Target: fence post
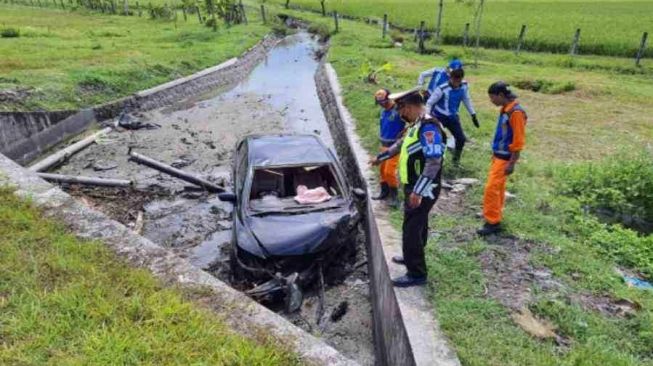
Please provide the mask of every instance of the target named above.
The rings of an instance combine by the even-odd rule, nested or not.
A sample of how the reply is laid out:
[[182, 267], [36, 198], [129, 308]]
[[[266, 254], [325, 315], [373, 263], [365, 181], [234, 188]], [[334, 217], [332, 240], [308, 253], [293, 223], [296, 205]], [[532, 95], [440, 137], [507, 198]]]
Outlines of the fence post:
[[286, 0], [285, 7], [287, 10], [289, 7], [290, 0]]
[[136, 4], [137, 12], [139, 17], [143, 16], [142, 15], [142, 13], [139, 2], [137, 0]]
[[526, 31], [527, 26], [526, 25], [522, 25], [518, 38], [518, 41], [515, 53], [518, 55], [519, 54], [522, 47]]
[[420, 54], [424, 54], [425, 49], [424, 44], [424, 35], [425, 21], [421, 21], [420, 24], [418, 38], [419, 41], [418, 46]]
[[324, 0], [321, 0], [320, 2], [321, 6], [322, 16], [326, 16], [326, 13], [325, 4]]
[[197, 12], [198, 20], [201, 25], [203, 23], [200, 9], [199, 5], [196, 1], [195, 5]]
[[636, 66], [639, 67], [640, 65], [641, 58], [643, 57], [645, 48], [646, 46], [648, 36], [648, 32], [644, 32], [642, 36], [642, 37], [639, 49], [637, 53], [636, 60]]
[[184, 20], [184, 22], [187, 22], [187, 13], [186, 8], [183, 4], [182, 6], [182, 12]]
[[335, 32], [337, 33], [339, 32], [339, 28], [338, 13], [337, 11], [334, 11], [333, 14], [335, 25]]
[[573, 56], [577, 54], [580, 39], [580, 35], [581, 29], [579, 28], [578, 27], [575, 33], [570, 51], [570, 55]]
[[267, 24], [266, 15], [264, 4], [261, 4], [260, 7], [261, 12], [261, 16], [263, 23], [263, 24]]
[[385, 15], [384, 13], [383, 20], [382, 37], [382, 39], [385, 39], [388, 27], [388, 17], [387, 12]]
[[439, 8], [437, 20], [436, 31], [436, 42], [440, 43], [441, 31], [441, 26], [443, 10], [443, 0], [439, 0], [439, 3], [438, 8]]
[[129, 15], [129, 5], [128, 0], [124, 0], [123, 7], [124, 7], [123, 11], [124, 9], [124, 15], [127, 16]]
[[469, 36], [470, 23], [466, 23], [465, 26], [463, 34], [463, 47], [467, 47], [468, 46]]

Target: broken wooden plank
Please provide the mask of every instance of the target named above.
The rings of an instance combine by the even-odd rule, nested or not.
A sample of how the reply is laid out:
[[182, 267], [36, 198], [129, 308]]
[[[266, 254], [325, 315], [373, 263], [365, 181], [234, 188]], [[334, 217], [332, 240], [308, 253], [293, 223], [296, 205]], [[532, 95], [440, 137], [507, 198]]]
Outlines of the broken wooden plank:
[[60, 164], [65, 161], [73, 155], [94, 143], [97, 138], [112, 131], [112, 128], [109, 127], [93, 134], [59, 151], [32, 165], [28, 168], [30, 171], [39, 172], [45, 171], [54, 166]]
[[133, 184], [133, 182], [129, 180], [117, 179], [109, 179], [93, 177], [77, 176], [72, 176], [56, 174], [46, 173], [37, 173], [39, 177], [51, 182], [60, 183], [76, 184], [85, 185], [99, 186], [112, 187], [131, 187]]
[[225, 191], [225, 188], [218, 185], [207, 180], [183, 171], [138, 153], [134, 152], [130, 150], [128, 153], [131, 160], [170, 175], [201, 187], [207, 190], [207, 191], [220, 193]]

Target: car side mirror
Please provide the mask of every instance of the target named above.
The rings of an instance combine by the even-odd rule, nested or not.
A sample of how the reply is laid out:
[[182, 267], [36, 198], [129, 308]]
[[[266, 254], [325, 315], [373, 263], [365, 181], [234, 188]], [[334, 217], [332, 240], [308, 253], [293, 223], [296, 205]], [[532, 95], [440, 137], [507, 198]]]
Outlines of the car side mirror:
[[227, 192], [223, 192], [225, 193], [219, 193], [218, 196], [219, 200], [225, 202], [230, 202], [235, 204], [237, 201], [237, 196], [233, 193]]
[[360, 188], [353, 188], [352, 191], [353, 195], [358, 199], [362, 200], [366, 199], [367, 195], [366, 191]]

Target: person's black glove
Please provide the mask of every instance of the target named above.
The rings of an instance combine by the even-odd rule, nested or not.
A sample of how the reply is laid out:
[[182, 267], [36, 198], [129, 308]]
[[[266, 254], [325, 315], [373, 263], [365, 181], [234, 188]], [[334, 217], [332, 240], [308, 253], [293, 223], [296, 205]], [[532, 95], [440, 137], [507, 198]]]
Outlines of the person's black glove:
[[477, 118], [476, 114], [472, 114], [474, 115], [471, 115], [472, 121], [476, 128], [479, 128], [480, 127], [479, 122]]

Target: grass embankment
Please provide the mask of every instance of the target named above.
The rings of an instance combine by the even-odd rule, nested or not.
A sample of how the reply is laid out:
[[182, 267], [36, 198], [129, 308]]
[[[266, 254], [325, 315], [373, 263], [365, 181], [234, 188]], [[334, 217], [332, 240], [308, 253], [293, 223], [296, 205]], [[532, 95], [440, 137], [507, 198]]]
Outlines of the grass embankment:
[[180, 15], [177, 21], [150, 20], [145, 16], [112, 16], [80, 10], [72, 12], [62, 10], [0, 4], [0, 27], [19, 29], [19, 37], [0, 38], [0, 90], [22, 90], [27, 88], [26, 97], [17, 101], [7, 100], [0, 104], [0, 110], [29, 110], [44, 109], [49, 110], [85, 107], [115, 99], [218, 64], [232, 57], [239, 55], [260, 40], [269, 30], [259, 22], [227, 28], [221, 25], [216, 33], [190, 15], [186, 23]]
[[[653, 19], [653, 2], [642, 0], [573, 1], [565, 0], [500, 0], [486, 2], [481, 31], [482, 45], [495, 48], [514, 48], [522, 23], [528, 26], [524, 48], [535, 51], [569, 52], [572, 38], [576, 28], [581, 28], [580, 53], [634, 57], [644, 31], [652, 32], [651, 23]], [[342, 14], [363, 17], [373, 17], [381, 19], [387, 13], [391, 23], [410, 28], [418, 27], [421, 21], [425, 21], [428, 29], [435, 29], [438, 2], [434, 0], [325, 0], [326, 11], [335, 10]], [[444, 0], [442, 32], [445, 43], [461, 44], [465, 23], [471, 23], [470, 37], [473, 36], [474, 15], [478, 1]], [[314, 10], [321, 10], [320, 0], [290, 0], [290, 4]], [[648, 57], [653, 56], [653, 49], [649, 47], [646, 53]], [[285, 0], [272, 0], [278, 4], [285, 4]]]
[[283, 348], [263, 340], [257, 343], [230, 332], [218, 317], [186, 300], [182, 292], [164, 288], [147, 271], [132, 269], [118, 260], [102, 244], [78, 241], [61, 226], [41, 217], [40, 213], [32, 205], [17, 198], [7, 188], [0, 189], [0, 364], [7, 365], [51, 364], [56, 365], [135, 365], [196, 364], [229, 365], [299, 365], [298, 361]]
[[[463, 209], [436, 216], [431, 222], [433, 233], [427, 252], [430, 275], [429, 285], [439, 321], [465, 365], [653, 365], [653, 292], [628, 288], [613, 269], [619, 265], [650, 275], [650, 238], [616, 226], [602, 224], [581, 208], [583, 202], [565, 194], [564, 183], [575, 177], [600, 183], [586, 188], [603, 195], [604, 182], [610, 182], [612, 191], [647, 186], [633, 182], [627, 187], [619, 187], [628, 177], [612, 180], [611, 175], [631, 174], [631, 178], [653, 176], [650, 151], [653, 84], [651, 74], [627, 75], [559, 67], [556, 56], [536, 55], [539, 65], [523, 63], [508, 52], [483, 50], [479, 68], [467, 67], [468, 79], [481, 121], [481, 129], [474, 129], [466, 113], [462, 113], [463, 124], [471, 140], [463, 157], [463, 169], [455, 170], [445, 166], [449, 177], [475, 177], [484, 181], [490, 158], [489, 142], [495, 127], [497, 111], [488, 100], [485, 90], [495, 80], [520, 81], [522, 85], [550, 85], [540, 92], [518, 90], [529, 117], [527, 146], [516, 172], [509, 182], [507, 189], [518, 197], [507, 203], [505, 222], [508, 232], [498, 239], [482, 240], [473, 233], [482, 223], [474, 214], [480, 210], [482, 186], [467, 193]], [[390, 47], [389, 41], [381, 41], [378, 28], [343, 20], [340, 32], [332, 37], [329, 60], [336, 69], [343, 87], [345, 102], [357, 121], [357, 130], [371, 154], [377, 151], [378, 113], [371, 94], [382, 85], [397, 90], [413, 87], [420, 71], [435, 65], [445, 65], [448, 57], [457, 55], [468, 61], [471, 55], [458, 47], [445, 47], [442, 56], [422, 56], [409, 51]], [[487, 290], [493, 286], [492, 268], [484, 268], [484, 258], [494, 258], [494, 264], [507, 273], [525, 269], [510, 267], [510, 251], [497, 246], [497, 242], [509, 242], [526, 255], [529, 266], [550, 270], [552, 279], [561, 285], [552, 289], [541, 288], [537, 282], [525, 280], [533, 298], [527, 307], [538, 317], [552, 322], [563, 339], [561, 347], [553, 341], [534, 339], [512, 321], [512, 312]], [[625, 316], [605, 314], [578, 300], [584, 297], [613, 301], [627, 299], [639, 309]], [[641, 163], [616, 171], [608, 171], [597, 160], [622, 158], [627, 152], [645, 150]], [[379, 73], [379, 86], [363, 82], [369, 70], [387, 63], [393, 65], [392, 71]], [[301, 12], [279, 10], [328, 25], [333, 30], [331, 20]], [[592, 163], [605, 177], [592, 179], [583, 174], [585, 164]], [[624, 202], [637, 202], [637, 194], [628, 193]], [[393, 212], [398, 225], [402, 214]]]

